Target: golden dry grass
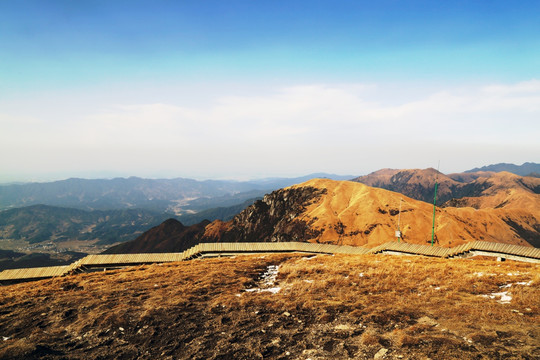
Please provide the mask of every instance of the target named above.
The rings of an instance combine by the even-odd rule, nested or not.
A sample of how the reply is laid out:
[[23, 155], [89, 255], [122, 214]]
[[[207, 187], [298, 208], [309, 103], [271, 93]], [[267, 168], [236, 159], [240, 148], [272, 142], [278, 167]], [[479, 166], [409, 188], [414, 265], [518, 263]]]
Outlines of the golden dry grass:
[[[433, 205], [425, 202], [416, 200], [398, 193], [368, 186], [363, 184], [349, 181], [336, 181], [325, 179], [314, 179], [292, 187], [311, 187], [319, 189], [326, 189], [327, 193], [308, 207], [298, 218], [310, 224], [314, 230], [322, 230], [322, 234], [313, 239], [305, 240], [348, 245], [372, 247], [395, 239], [394, 234], [397, 228], [400, 200], [403, 200], [400, 222], [400, 228], [406, 242], [417, 244], [425, 244], [431, 240]], [[530, 245], [506, 222], [510, 220], [532, 234], [537, 233], [534, 227], [540, 220], [540, 195], [517, 186], [515, 178], [521, 178], [511, 174], [493, 176], [499, 180], [494, 188], [495, 193], [477, 198], [484, 206], [477, 210], [471, 207], [448, 208], [438, 208], [436, 214], [436, 230], [439, 246], [452, 247], [475, 240], [499, 242], [526, 246]], [[526, 180], [536, 183], [540, 182], [532, 177]], [[512, 178], [500, 180], [500, 176]], [[504, 204], [503, 208], [498, 208], [498, 204]]]
[[[42, 357], [47, 358], [123, 358], [242, 359], [371, 358], [382, 347], [389, 349], [388, 357], [447, 359], [539, 358], [540, 352], [540, 265], [522, 263], [456, 259], [450, 260], [388, 255], [353, 256], [310, 256], [291, 254], [197, 260], [180, 263], [131, 268], [117, 271], [85, 274], [25, 284], [3, 287], [0, 296], [0, 335], [9, 338], [0, 343], [0, 358]], [[270, 265], [280, 265], [275, 284], [262, 284], [260, 277]], [[513, 299], [507, 305], [483, 296], [508, 290]], [[279, 286], [279, 292], [245, 290]]]

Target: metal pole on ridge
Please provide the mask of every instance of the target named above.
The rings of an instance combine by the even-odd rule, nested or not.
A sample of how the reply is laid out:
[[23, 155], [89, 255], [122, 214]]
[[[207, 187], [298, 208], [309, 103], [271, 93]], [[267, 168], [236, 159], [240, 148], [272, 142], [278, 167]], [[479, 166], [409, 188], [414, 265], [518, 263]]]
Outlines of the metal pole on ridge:
[[438, 182], [438, 176], [440, 164], [440, 159], [439, 161], [436, 175], [435, 184], [434, 199], [433, 206], [433, 214], [432, 231], [431, 246], [434, 246], [435, 226], [436, 205], [437, 192]]

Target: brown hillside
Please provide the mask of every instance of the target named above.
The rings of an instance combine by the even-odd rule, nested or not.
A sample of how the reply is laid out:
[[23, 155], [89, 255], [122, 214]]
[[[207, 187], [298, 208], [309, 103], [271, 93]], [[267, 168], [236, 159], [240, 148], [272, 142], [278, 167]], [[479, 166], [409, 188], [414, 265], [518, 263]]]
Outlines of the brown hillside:
[[[478, 209], [485, 208], [526, 209], [530, 210], [537, 215], [540, 210], [540, 178], [528, 177], [524, 177], [506, 172], [501, 172], [497, 173], [483, 173], [472, 182], [479, 188], [483, 190], [479, 193], [450, 201], [447, 206], [463, 207], [468, 206]], [[540, 220], [538, 216], [536, 220]]]
[[464, 183], [469, 183], [474, 181], [475, 180], [480, 177], [489, 177], [496, 173], [492, 172], [482, 171], [477, 171], [479, 172], [474, 172], [468, 173], [470, 172], [448, 174], [447, 176], [452, 179], [459, 182]]
[[[410, 243], [425, 244], [431, 242], [433, 208], [431, 204], [416, 200], [391, 191], [369, 187], [360, 183], [322, 179], [315, 179], [308, 182], [274, 192], [244, 211], [228, 223], [215, 222], [207, 226], [204, 238], [210, 241], [303, 241], [372, 247], [395, 239], [395, 235], [399, 214], [400, 199], [403, 199], [400, 222], [403, 240]], [[470, 241], [479, 240], [524, 245], [539, 245], [538, 207], [531, 209], [505, 209], [437, 208], [435, 229], [439, 246], [455, 246]]]
[[437, 204], [446, 204], [442, 206], [485, 208], [504, 208], [527, 209], [531, 210], [540, 208], [539, 197], [534, 195], [540, 194], [540, 178], [516, 175], [508, 172], [488, 172], [460, 173], [445, 175], [433, 169], [417, 169], [403, 170], [383, 169], [365, 176], [360, 177], [353, 180], [367, 185], [401, 193], [414, 199], [421, 200], [433, 204], [435, 181], [438, 183]]
[[401, 170], [385, 169], [374, 172], [368, 175], [359, 177], [352, 180], [370, 186], [380, 188], [401, 193], [406, 195], [412, 198], [430, 203], [433, 203], [435, 181], [438, 185], [438, 202], [442, 203], [456, 197], [459, 197], [458, 192], [463, 184], [432, 168], [427, 169], [407, 169]]
[[[400, 194], [370, 187], [355, 182], [341, 182], [318, 179], [296, 186], [300, 187], [307, 186], [326, 190], [327, 194], [310, 206], [299, 216], [300, 220], [311, 224], [312, 229], [321, 232], [319, 236], [308, 241], [333, 242], [337, 241], [343, 244], [375, 246], [393, 239], [397, 225], [400, 199], [403, 199], [400, 226], [406, 242], [424, 244], [431, 240], [433, 206], [407, 197]], [[437, 208], [435, 229], [440, 246], [454, 246], [468, 241], [479, 240], [526, 245], [532, 245], [539, 238], [538, 216], [539, 206], [530, 210], [518, 209], [505, 209]], [[509, 222], [520, 228], [520, 234]], [[524, 236], [526, 232], [530, 232], [529, 236]], [[536, 205], [539, 199], [536, 194]]]

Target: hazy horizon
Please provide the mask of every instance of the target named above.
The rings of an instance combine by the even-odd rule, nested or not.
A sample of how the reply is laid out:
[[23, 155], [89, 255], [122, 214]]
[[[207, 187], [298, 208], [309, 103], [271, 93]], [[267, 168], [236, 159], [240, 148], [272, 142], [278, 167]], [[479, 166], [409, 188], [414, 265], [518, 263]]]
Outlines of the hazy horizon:
[[[331, 173], [320, 171], [310, 173], [288, 174], [279, 175], [275, 176], [259, 177], [201, 177], [185, 175], [168, 175], [164, 173], [153, 176], [143, 176], [131, 174], [127, 174], [107, 172], [93, 172], [74, 174], [53, 174], [45, 175], [35, 178], [30, 178], [19, 180], [12, 180], [4, 181], [0, 180], [0, 185], [4, 185], [30, 183], [42, 183], [60, 181], [71, 179], [98, 180], [110, 180], [120, 178], [137, 178], [157, 180], [169, 180], [181, 178], [202, 181], [212, 180], [221, 181], [247, 181], [261, 181], [270, 179], [287, 178], [297, 178], [320, 174], [353, 178], [370, 174], [379, 170], [388, 169], [383, 167], [364, 173], [357, 173], [343, 174]], [[471, 169], [463, 169], [459, 171], [440, 171], [444, 174], [462, 173]], [[421, 168], [394, 168], [399, 170], [412, 169], [419, 169]], [[521, 164], [512, 164], [520, 166], [526, 163], [533, 163], [529, 161]], [[429, 167], [420, 169], [434, 168], [437, 166], [429, 166]], [[480, 167], [500, 164], [487, 164]]]
[[295, 177], [317, 172], [362, 175], [384, 168], [436, 168], [439, 160], [443, 174], [499, 163], [540, 162], [540, 21], [539, 1], [449, 3], [425, 1], [290, 1], [286, 2], [218, 1], [193, 2], [147, 1], [35, 1], [0, 2], [0, 183], [57, 180], [73, 177], [93, 178], [138, 176], [147, 178], [250, 179], [273, 177]]
[[199, 177], [195, 176], [158, 174], [154, 176], [144, 176], [125, 174], [119, 174], [103, 172], [104, 173], [98, 172], [94, 173], [85, 173], [72, 176], [72, 174], [63, 174], [43, 175], [39, 177], [20, 180], [0, 181], [0, 185], [22, 183], [29, 183], [33, 182], [40, 183], [60, 181], [71, 179], [98, 180], [110, 180], [120, 178], [128, 179], [129, 178], [138, 178], [156, 180], [169, 180], [181, 178], [202, 181], [212, 180], [221, 181], [257, 181], [278, 178], [295, 178], [307, 176], [314, 174], [322, 174], [340, 176], [350, 176], [352, 178], [366, 174], [334, 174], [323, 172], [318, 172], [303, 174], [296, 174], [279, 176], [257, 177], [245, 177], [241, 178], [227, 177]]

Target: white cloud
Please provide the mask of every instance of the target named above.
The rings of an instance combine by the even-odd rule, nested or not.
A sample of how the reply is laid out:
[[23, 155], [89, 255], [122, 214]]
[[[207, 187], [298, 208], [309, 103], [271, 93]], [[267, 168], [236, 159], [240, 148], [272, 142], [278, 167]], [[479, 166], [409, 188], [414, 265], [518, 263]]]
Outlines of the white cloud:
[[540, 91], [540, 80], [532, 79], [534, 80], [525, 81], [509, 85], [505, 84], [505, 85], [501, 84], [489, 85], [483, 87], [482, 91], [489, 94], [498, 94], [502, 95], [513, 94], [525, 94], [529, 93], [538, 94]]
[[[434, 154], [425, 150], [436, 145], [443, 151], [438, 157], [450, 158], [455, 167], [467, 161], [480, 165], [491, 162], [510, 161], [505, 155], [511, 154], [525, 161], [538, 161], [533, 154], [540, 154], [538, 142], [540, 110], [540, 81], [532, 80], [514, 84], [451, 88], [417, 94], [413, 99], [406, 86], [402, 86], [403, 97], [394, 96], [390, 101], [383, 85], [342, 84], [338, 85], [319, 84], [285, 87], [266, 94], [223, 95], [194, 106], [180, 102], [95, 106], [100, 111], [92, 111], [90, 106], [83, 108], [75, 117], [73, 109], [64, 114], [61, 108], [49, 109], [44, 113], [19, 111], [0, 112], [0, 150], [14, 155], [2, 156], [0, 165], [9, 167], [16, 173], [18, 164], [69, 168], [71, 163], [82, 162], [92, 169], [116, 169], [120, 166], [135, 174], [138, 167], [157, 170], [177, 166], [187, 173], [253, 172], [274, 174], [322, 170], [354, 173], [358, 163], [369, 164], [370, 169], [411, 163], [411, 159], [431, 159]], [[476, 147], [479, 155], [470, 154]]]

